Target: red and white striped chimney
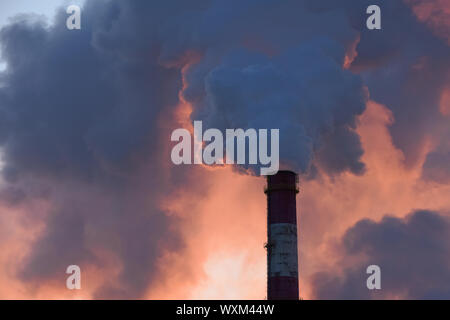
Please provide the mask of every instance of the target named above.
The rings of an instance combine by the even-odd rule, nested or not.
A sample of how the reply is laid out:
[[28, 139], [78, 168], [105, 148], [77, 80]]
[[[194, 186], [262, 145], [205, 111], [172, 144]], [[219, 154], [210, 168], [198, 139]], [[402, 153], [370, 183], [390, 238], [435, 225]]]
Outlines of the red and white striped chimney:
[[270, 300], [299, 300], [298, 271], [297, 236], [296, 201], [296, 195], [299, 191], [297, 186], [298, 180], [297, 175], [291, 171], [278, 171], [278, 173], [267, 177], [267, 186], [265, 190], [267, 197], [268, 221], [267, 229], [268, 235], [268, 241], [266, 245], [267, 251], [267, 298]]

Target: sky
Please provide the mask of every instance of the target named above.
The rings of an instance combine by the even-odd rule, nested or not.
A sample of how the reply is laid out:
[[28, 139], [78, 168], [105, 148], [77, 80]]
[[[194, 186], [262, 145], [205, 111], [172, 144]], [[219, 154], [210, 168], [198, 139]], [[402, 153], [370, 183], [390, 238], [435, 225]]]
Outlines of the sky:
[[[300, 296], [304, 299], [450, 299], [450, 3], [446, 0], [367, 0], [206, 1], [133, 1], [87, 0], [82, 3], [80, 31], [66, 29], [65, 1], [3, 1], [0, 5], [0, 48], [4, 63], [0, 70], [0, 299], [264, 299], [266, 295], [266, 200], [263, 190], [266, 181], [249, 166], [174, 165], [170, 159], [172, 130], [184, 128], [191, 132], [193, 120], [201, 120], [205, 128], [280, 128], [280, 167], [299, 173], [300, 192], [297, 197]], [[67, 290], [65, 268], [74, 264], [81, 267], [82, 290]], [[381, 267], [382, 290], [366, 289], [366, 267], [373, 264]], [[376, 2], [381, 7], [381, 30], [366, 29], [366, 8]]]

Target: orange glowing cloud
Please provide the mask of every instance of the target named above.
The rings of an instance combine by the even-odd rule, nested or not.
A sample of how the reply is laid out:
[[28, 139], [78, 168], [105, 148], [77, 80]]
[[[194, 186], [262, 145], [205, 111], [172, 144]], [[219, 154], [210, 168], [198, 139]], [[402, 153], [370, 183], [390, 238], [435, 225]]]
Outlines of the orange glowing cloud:
[[201, 169], [200, 176], [196, 179], [205, 191], [200, 194], [191, 192], [188, 187], [172, 195], [163, 208], [182, 220], [178, 228], [187, 246], [180, 253], [168, 253], [160, 260], [165, 270], [164, 275], [156, 289], [149, 291], [149, 298], [176, 298], [199, 299], [229, 298], [258, 299], [264, 298], [265, 282], [260, 280], [265, 279], [265, 250], [263, 246], [265, 239], [265, 197], [263, 191], [264, 179], [240, 174], [233, 172], [231, 166], [215, 170]]

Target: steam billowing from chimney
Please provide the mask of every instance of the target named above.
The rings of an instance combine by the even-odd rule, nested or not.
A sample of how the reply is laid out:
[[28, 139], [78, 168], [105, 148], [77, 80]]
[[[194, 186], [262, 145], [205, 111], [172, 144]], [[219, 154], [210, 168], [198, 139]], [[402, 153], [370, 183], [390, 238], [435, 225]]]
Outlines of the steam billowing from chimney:
[[[364, 111], [367, 97], [360, 77], [342, 68], [344, 57], [344, 48], [337, 43], [327, 39], [321, 39], [296, 46], [271, 57], [244, 49], [234, 50], [221, 56], [221, 62], [213, 66], [206, 66], [204, 61], [191, 67], [188, 73], [188, 79], [198, 76], [205, 79], [203, 84], [199, 86], [199, 81], [189, 81], [184, 95], [193, 102], [194, 110], [191, 120], [202, 120], [205, 127], [217, 128], [223, 131], [228, 128], [280, 129], [280, 159], [281, 167], [303, 173], [311, 169], [313, 156], [325, 171], [332, 173], [348, 170], [356, 174], [362, 173], [365, 167], [359, 160], [363, 152], [358, 135], [354, 131], [356, 117]], [[255, 172], [260, 171], [249, 168]]]

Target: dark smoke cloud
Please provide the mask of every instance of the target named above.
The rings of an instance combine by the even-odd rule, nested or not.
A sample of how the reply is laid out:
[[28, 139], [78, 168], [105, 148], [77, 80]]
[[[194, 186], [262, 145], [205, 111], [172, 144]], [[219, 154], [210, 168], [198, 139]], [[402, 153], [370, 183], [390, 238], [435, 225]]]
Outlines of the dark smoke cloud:
[[[2, 154], [6, 163], [3, 173], [4, 180], [13, 185], [0, 192], [0, 200], [10, 205], [17, 205], [37, 195], [29, 190], [32, 182], [39, 181], [41, 190], [47, 190], [50, 209], [44, 231], [26, 258], [19, 274], [23, 280], [39, 283], [51, 278], [64, 276], [65, 268], [71, 264], [101, 264], [92, 250], [98, 248], [117, 255], [122, 264], [119, 278], [99, 289], [98, 297], [141, 297], [157, 272], [156, 261], [160, 250], [177, 248], [180, 244], [177, 236], [167, 230], [175, 222], [158, 209], [158, 196], [177, 186], [166, 182], [162, 172], [158, 141], [169, 136], [167, 130], [158, 126], [162, 109], [169, 111], [176, 106], [181, 85], [180, 70], [159, 65], [153, 47], [130, 48], [130, 42], [124, 43], [122, 38], [109, 29], [120, 13], [124, 27], [145, 21], [144, 16], [121, 14], [127, 10], [111, 2], [99, 3], [91, 0], [83, 10], [83, 30], [71, 32], [64, 27], [67, 15], [61, 9], [51, 27], [40, 21], [23, 18], [2, 29], [0, 35], [3, 57], [9, 66], [1, 78], [5, 85], [0, 90], [0, 101]], [[152, 42], [139, 32], [148, 28], [138, 27], [136, 44]], [[110, 269], [114, 266], [102, 266]]]
[[[94, 35], [89, 24], [85, 25], [83, 31], [72, 32], [60, 27], [67, 15], [61, 14], [54, 27], [48, 30], [41, 23], [16, 23], [1, 30], [2, 51], [9, 67], [5, 76], [7, 86], [1, 90], [0, 99], [2, 110], [6, 115], [7, 140], [3, 145], [6, 162], [20, 169], [21, 173], [28, 171], [55, 176], [71, 174], [88, 178], [106, 174], [117, 175], [149, 160], [159, 133], [157, 125], [149, 125], [149, 121], [155, 122], [161, 109], [176, 105], [180, 83], [178, 70], [161, 67], [144, 51], [140, 52], [142, 56], [129, 59], [118, 59], [99, 52], [92, 44]], [[140, 158], [136, 161], [131, 154], [140, 151]], [[118, 39], [116, 47], [127, 46]]]
[[[385, 105], [392, 110], [395, 121], [390, 129], [394, 143], [404, 152], [407, 165], [417, 163], [421, 152], [429, 137], [440, 138], [440, 131], [442, 127], [448, 127], [448, 120], [444, 119], [439, 111], [439, 106], [441, 95], [444, 89], [450, 87], [450, 48], [444, 39], [435, 37], [427, 26], [419, 22], [409, 6], [403, 1], [383, 1], [380, 6], [382, 11], [382, 32], [372, 32], [360, 25], [361, 39], [357, 47], [358, 55], [352, 64], [352, 68], [361, 72], [370, 90], [371, 98]], [[354, 12], [372, 3], [369, 1], [358, 1], [358, 5], [353, 1], [347, 1], [350, 14], [358, 15]]]
[[[251, 1], [247, 3], [235, 3], [237, 10], [230, 11], [220, 2], [215, 3], [205, 14], [209, 28], [197, 27], [193, 44], [204, 57], [200, 62], [192, 66], [187, 73], [188, 85], [184, 93], [186, 98], [194, 104], [192, 119], [205, 121], [207, 127], [228, 128], [280, 128], [280, 161], [286, 166], [300, 172], [308, 172], [315, 154], [327, 173], [336, 173], [348, 170], [358, 174], [363, 173], [364, 165], [359, 161], [363, 151], [358, 137], [354, 132], [356, 117], [364, 111], [367, 98], [361, 79], [342, 68], [346, 50], [356, 35], [342, 15], [314, 13], [308, 11], [305, 2], [299, 1], [283, 3], [268, 1], [256, 4]], [[211, 29], [222, 35], [222, 42], [209, 44]], [[226, 29], [221, 19], [212, 21], [220, 13], [235, 23]], [[251, 16], [243, 15], [252, 10]], [[268, 24], [267, 12], [271, 12]], [[209, 47], [205, 49], [203, 43], [208, 43]], [[332, 27], [339, 23], [340, 29]]]
[[[446, 22], [438, 23], [441, 19], [434, 20], [432, 26], [420, 22], [411, 9], [411, 5], [425, 4], [428, 0], [408, 1], [396, 0], [390, 1], [348, 0], [336, 2], [331, 0], [317, 1], [306, 1], [312, 10], [318, 12], [332, 12], [339, 9], [345, 10], [349, 25], [360, 33], [360, 39], [356, 48], [357, 55], [351, 65], [351, 70], [360, 74], [369, 88], [371, 99], [383, 104], [393, 111], [395, 121], [390, 129], [395, 145], [402, 150], [405, 155], [406, 164], [411, 165], [416, 163], [419, 159], [420, 153], [430, 137], [441, 139], [441, 128], [448, 127], [448, 119], [443, 118], [439, 111], [440, 98], [444, 89], [450, 87], [450, 48], [444, 37], [438, 37], [433, 34], [438, 27], [437, 33], [442, 35], [442, 28], [448, 29]], [[365, 24], [367, 16], [365, 8], [373, 4], [380, 5], [381, 11], [382, 29], [377, 31], [368, 30]], [[444, 8], [434, 10], [432, 14], [445, 15]], [[429, 28], [434, 26], [435, 30]]]
[[[356, 48], [357, 55], [349, 68], [362, 76], [370, 91], [370, 98], [387, 106], [393, 113], [395, 120], [390, 129], [394, 144], [403, 151], [406, 165], [413, 165], [420, 159], [421, 153], [429, 141], [445, 142], [448, 138], [448, 134], [443, 134], [443, 128], [449, 128], [449, 119], [440, 114], [440, 107], [442, 92], [450, 87], [450, 48], [445, 37], [438, 37], [433, 34], [445, 34], [442, 29], [448, 30], [447, 23], [441, 19], [433, 19], [432, 24], [421, 23], [410, 7], [427, 4], [427, 0], [409, 1], [379, 1], [375, 4], [380, 5], [382, 18], [382, 30], [376, 31], [368, 30], [365, 25], [366, 17], [365, 10], [373, 1], [346, 0], [338, 2], [331, 1], [307, 1], [313, 11], [330, 12], [339, 8], [344, 9], [351, 27], [359, 31], [360, 39]], [[430, 156], [426, 163], [425, 171], [434, 170], [429, 167], [435, 164], [440, 167], [433, 171], [447, 172], [450, 162], [445, 163], [438, 161], [441, 145], [435, 155]], [[445, 8], [441, 8], [435, 3], [438, 7], [433, 10], [432, 17], [445, 15]]]
[[[261, 103], [255, 108], [237, 113], [238, 105], [247, 103], [245, 95], [241, 97], [240, 90], [256, 90], [252, 82], [241, 88], [243, 76], [223, 83], [215, 82], [215, 87], [207, 87], [214, 78], [225, 72], [224, 68], [246, 71], [256, 69], [267, 64], [272, 68], [277, 67], [277, 61], [283, 59], [301, 43], [302, 48], [307, 47], [310, 39], [314, 39], [313, 50], [319, 50], [324, 43], [316, 39], [324, 38], [330, 42], [336, 41], [334, 45], [326, 44], [330, 61], [335, 60], [338, 67], [343, 65], [342, 49], [348, 50], [358, 37], [357, 55], [350, 69], [360, 74], [368, 86], [371, 98], [385, 105], [394, 112], [395, 121], [390, 130], [395, 144], [404, 152], [406, 164], [415, 164], [429, 137], [440, 139], [440, 128], [449, 125], [438, 110], [442, 91], [450, 84], [450, 49], [444, 40], [435, 36], [428, 26], [420, 22], [406, 3], [402, 1], [379, 1], [382, 12], [382, 31], [371, 31], [366, 28], [366, 8], [373, 3], [369, 1], [349, 0], [345, 1], [287, 1], [282, 3], [270, 1], [259, 2], [257, 7], [253, 1], [233, 3], [234, 10], [230, 11], [228, 4], [213, 3], [202, 18], [197, 19], [191, 24], [194, 31], [190, 34], [184, 27], [182, 35], [170, 36], [167, 47], [173, 50], [166, 56], [179, 58], [185, 50], [194, 48], [203, 54], [203, 59], [188, 72], [189, 87], [185, 91], [186, 98], [194, 103], [198, 111], [193, 117], [201, 117], [221, 127], [237, 121], [243, 126], [252, 124], [258, 127], [265, 122], [262, 118], [266, 115], [297, 119], [280, 126], [297, 142], [296, 154], [284, 154], [282, 158], [289, 163], [291, 158], [295, 160], [292, 168], [305, 170], [313, 157], [313, 150], [317, 151], [318, 162], [331, 173], [349, 169], [355, 173], [362, 172], [363, 166], [359, 159], [362, 152], [359, 143], [359, 139], [349, 129], [359, 112], [352, 102], [335, 99], [333, 103], [347, 118], [349, 127], [341, 129], [340, 124], [324, 126], [315, 122], [315, 117], [332, 119], [336, 114], [330, 109], [328, 114], [316, 106], [314, 99], [339, 94], [334, 81], [331, 86], [316, 86], [303, 97], [300, 89], [290, 93], [287, 89], [276, 91], [280, 76], [284, 76], [287, 82], [297, 69], [302, 81], [307, 84], [312, 82], [308, 74], [301, 72], [301, 59], [285, 61], [290, 71], [278, 70], [271, 83], [267, 74], [260, 73], [264, 80], [258, 80], [266, 86], [272, 85], [271, 92], [277, 92], [278, 101], [269, 106]], [[243, 46], [250, 52], [258, 51], [252, 58], [247, 57], [238, 63], [237, 53]], [[301, 113], [301, 119], [288, 111], [291, 105], [294, 110], [309, 109], [308, 113]], [[313, 68], [315, 61], [321, 66], [327, 65], [326, 61], [313, 60], [307, 66]], [[223, 90], [231, 96], [225, 98], [218, 93], [221, 86], [228, 86]], [[304, 108], [291, 96], [295, 95], [304, 103], [312, 102]], [[222, 40], [216, 43], [210, 38], [213, 31]], [[347, 95], [358, 95], [358, 87], [347, 91]], [[269, 62], [262, 61], [261, 54], [272, 57]], [[177, 45], [173, 44], [180, 36], [185, 40]], [[237, 97], [242, 99], [235, 104], [230, 97]], [[225, 19], [234, 23], [225, 26]], [[320, 159], [325, 154], [339, 158], [327, 157]], [[272, 125], [280, 123], [271, 119]], [[333, 132], [332, 137], [327, 136], [329, 131]], [[228, 115], [226, 121], [221, 113]], [[244, 15], [251, 10], [251, 16]], [[258, 104], [255, 98], [251, 104]], [[270, 21], [266, 13], [270, 11]], [[330, 164], [326, 159], [333, 159]]]
[[[341, 258], [332, 271], [318, 273], [313, 277], [315, 296], [321, 299], [376, 299], [391, 298], [422, 299], [450, 299], [450, 222], [448, 216], [436, 212], [424, 210], [419, 210], [411, 213], [405, 219], [386, 216], [379, 222], [366, 219], [361, 220], [347, 230], [341, 240]], [[366, 286], [366, 269], [371, 263], [381, 267], [381, 290], [369, 291]]]
[[223, 63], [210, 71], [206, 76], [204, 102], [194, 114], [192, 119], [204, 119], [206, 126], [223, 129], [230, 128], [280, 128], [280, 158], [293, 169], [304, 172], [308, 170], [315, 150], [322, 149], [323, 153], [318, 153], [319, 159], [325, 163], [327, 169], [338, 172], [348, 169], [356, 173], [361, 173], [365, 165], [358, 161], [363, 152], [357, 135], [351, 130], [355, 128], [355, 116], [361, 114], [365, 108], [365, 96], [361, 80], [347, 71], [342, 70], [339, 63], [343, 60], [343, 49], [337, 44], [325, 39], [319, 43], [308, 43], [295, 47], [272, 59], [246, 51], [234, 52], [223, 58]]

